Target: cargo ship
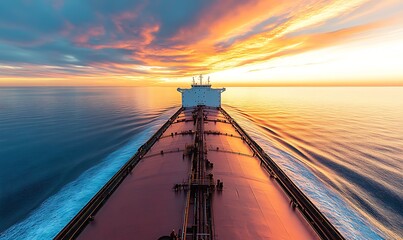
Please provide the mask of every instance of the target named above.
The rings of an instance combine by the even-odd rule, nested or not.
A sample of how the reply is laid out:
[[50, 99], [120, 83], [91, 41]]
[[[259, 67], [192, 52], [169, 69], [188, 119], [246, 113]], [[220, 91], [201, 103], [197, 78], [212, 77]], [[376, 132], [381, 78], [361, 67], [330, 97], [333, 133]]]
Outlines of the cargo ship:
[[161, 240], [168, 239], [195, 240], [256, 239], [345, 239], [342, 235], [285, 173], [221, 106], [221, 94], [227, 89], [223, 88], [211, 88], [210, 79], [204, 82], [201, 74], [196, 82], [194, 78], [189, 89], [177, 88], [182, 95], [182, 105], [176, 112], [135, 154], [58, 234], [54, 239], [140, 239]]

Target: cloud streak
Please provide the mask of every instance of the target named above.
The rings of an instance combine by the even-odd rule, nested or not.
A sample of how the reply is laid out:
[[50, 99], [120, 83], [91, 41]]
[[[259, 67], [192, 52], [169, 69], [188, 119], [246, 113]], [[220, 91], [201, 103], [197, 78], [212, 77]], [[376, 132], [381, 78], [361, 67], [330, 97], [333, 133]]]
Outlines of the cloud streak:
[[[274, 59], [290, 57], [317, 49], [326, 48], [369, 37], [371, 32], [400, 31], [403, 27], [397, 16], [403, 14], [403, 5], [400, 1], [392, 0], [382, 2], [371, 0], [337, 0], [333, 1], [321, 0], [276, 1], [272, 0], [231, 0], [215, 1], [211, 0], [135, 1], [124, 0], [116, 1], [44, 0], [24, 1], [0, 1], [0, 84], [7, 84], [28, 78], [65, 79], [64, 84], [69, 85], [68, 79], [83, 79], [82, 85], [91, 85], [91, 79], [102, 77], [111, 81], [109, 85], [121, 84], [120, 78], [135, 79], [132, 84], [154, 84], [167, 79], [177, 79], [202, 73], [213, 73], [256, 64], [267, 63]], [[130, 81], [124, 82], [130, 85]]]

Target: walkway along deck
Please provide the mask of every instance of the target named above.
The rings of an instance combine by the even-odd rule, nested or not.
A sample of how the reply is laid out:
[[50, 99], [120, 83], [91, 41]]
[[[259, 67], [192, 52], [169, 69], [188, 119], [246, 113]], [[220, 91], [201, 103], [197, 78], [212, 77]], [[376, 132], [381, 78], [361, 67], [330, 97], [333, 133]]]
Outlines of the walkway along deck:
[[269, 172], [271, 177], [274, 177], [291, 199], [292, 208], [298, 208], [306, 219], [311, 225], [322, 239], [344, 239], [340, 233], [319, 210], [302, 192], [270, 157], [264, 151], [238, 124], [222, 107], [220, 110], [233, 125], [246, 142], [263, 163]]
[[157, 239], [170, 233], [173, 228], [178, 229], [180, 239], [328, 239], [345, 239], [338, 231], [277, 165], [222, 108], [198, 107], [190, 108], [180, 108], [138, 151], [86, 205], [54, 239], [111, 239]]
[[183, 108], [179, 108], [171, 118], [149, 139], [146, 143], [141, 146], [135, 154], [101, 189], [84, 207], [59, 233], [54, 239], [74, 239], [78, 236], [88, 223], [94, 220], [94, 217], [97, 212], [107, 200], [125, 178], [154, 144], [162, 135], [183, 110]]

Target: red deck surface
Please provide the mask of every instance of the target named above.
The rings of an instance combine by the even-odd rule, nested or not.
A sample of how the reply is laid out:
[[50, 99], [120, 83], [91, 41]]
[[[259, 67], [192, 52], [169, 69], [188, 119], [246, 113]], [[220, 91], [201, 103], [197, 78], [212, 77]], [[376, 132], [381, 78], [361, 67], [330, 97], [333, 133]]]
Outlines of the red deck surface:
[[[214, 174], [214, 178], [222, 180], [224, 184], [223, 192], [214, 192], [212, 205], [215, 239], [319, 239], [297, 210], [293, 210], [290, 205], [290, 201], [280, 187], [268, 174], [248, 146], [240, 137], [231, 124], [227, 123], [207, 121], [205, 125], [205, 131], [219, 131], [221, 135], [205, 134], [205, 141], [207, 149], [207, 158], [215, 165], [210, 171]], [[190, 162], [188, 158], [183, 159], [183, 154], [186, 144], [191, 145], [193, 141], [193, 135], [171, 134], [189, 130], [196, 131], [193, 121], [175, 123], [170, 126], [160, 139], [143, 158], [95, 216], [94, 220], [82, 232], [78, 239], [157, 239], [164, 235], [169, 235], [173, 228], [177, 230], [182, 226], [186, 197], [184, 192], [176, 192], [171, 189], [177, 183], [181, 183], [188, 178], [190, 171]], [[208, 119], [213, 120], [226, 118], [217, 110], [209, 110]], [[191, 110], [186, 110], [177, 119], [192, 119]]]

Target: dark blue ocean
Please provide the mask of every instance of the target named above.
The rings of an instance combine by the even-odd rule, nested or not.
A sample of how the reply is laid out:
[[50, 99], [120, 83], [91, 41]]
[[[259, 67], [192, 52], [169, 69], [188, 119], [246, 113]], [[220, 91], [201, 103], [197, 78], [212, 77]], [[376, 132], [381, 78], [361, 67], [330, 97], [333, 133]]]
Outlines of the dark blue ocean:
[[[398, 239], [403, 237], [403, 88], [372, 87], [332, 88], [228, 88], [223, 94], [223, 106], [288, 174], [296, 183], [317, 205], [348, 239]], [[135, 152], [180, 106], [180, 95], [174, 88], [99, 87], [29, 87], [23, 88], [0, 88], [0, 239], [52, 239], [86, 203]]]

